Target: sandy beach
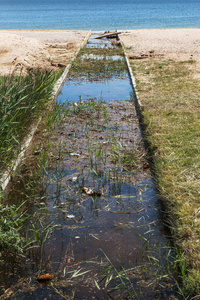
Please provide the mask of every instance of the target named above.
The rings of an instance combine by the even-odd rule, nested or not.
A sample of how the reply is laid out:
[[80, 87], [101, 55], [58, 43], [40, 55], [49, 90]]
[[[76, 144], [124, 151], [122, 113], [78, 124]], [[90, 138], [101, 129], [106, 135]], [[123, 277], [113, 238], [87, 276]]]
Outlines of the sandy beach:
[[89, 31], [56, 30], [0, 30], [0, 75], [11, 73], [14, 70], [21, 73], [22, 68], [24, 71], [31, 68], [35, 69], [36, 68], [47, 70], [56, 70], [67, 65], [87, 35]]
[[[57, 69], [60, 67], [66, 66], [88, 33], [88, 31], [58, 30], [0, 30], [0, 74], [9, 74], [11, 71], [16, 70], [35, 68], [48, 69]], [[200, 28], [192, 28], [190, 29], [157, 29], [135, 30], [122, 31], [120, 38], [127, 50], [129, 57], [135, 59], [158, 57], [161, 59], [186, 60], [192, 59], [196, 61], [195, 68], [195, 72], [197, 76], [200, 69]]]
[[120, 38], [124, 45], [127, 53], [130, 59], [148, 59], [157, 58], [161, 60], [168, 59], [182, 61], [193, 60], [197, 62], [195, 64], [191, 64], [190, 68], [192, 69], [193, 75], [196, 78], [200, 78], [200, 28], [185, 28], [181, 29], [157, 29], [135, 30], [124, 31], [120, 36]]
[[136, 55], [145, 54], [149, 54], [149, 51], [153, 51], [154, 55], [160, 56], [164, 56], [167, 58], [182, 60], [186, 60], [191, 59], [191, 57], [195, 60], [200, 60], [200, 29], [198, 28], [187, 29], [158, 29], [136, 30], [132, 30], [123, 32], [120, 36], [120, 40], [121, 39], [127, 48], [132, 47], [127, 51]]

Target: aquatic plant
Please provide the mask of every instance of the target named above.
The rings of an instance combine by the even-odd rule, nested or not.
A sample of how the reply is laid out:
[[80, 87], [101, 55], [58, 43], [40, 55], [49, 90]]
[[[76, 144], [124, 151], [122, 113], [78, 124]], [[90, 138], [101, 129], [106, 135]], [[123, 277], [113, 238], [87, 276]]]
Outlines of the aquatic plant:
[[22, 226], [27, 217], [26, 213], [24, 212], [22, 208], [24, 203], [18, 207], [14, 205], [6, 205], [0, 204], [0, 252], [5, 251], [12, 250], [23, 253], [23, 251], [25, 240], [22, 236], [20, 232]]
[[[81, 77], [87, 76], [88, 80], [92, 81], [93, 80], [103, 80], [105, 81], [110, 78], [114, 76], [119, 77], [123, 77], [127, 69], [126, 63], [123, 59], [124, 55], [121, 47], [119, 48], [104, 49], [96, 48], [83, 48], [80, 52], [77, 58], [73, 63], [69, 73], [72, 78], [77, 77], [82, 78]], [[113, 59], [112, 55], [117, 55], [120, 57], [116, 60]], [[92, 57], [88, 57], [89, 55], [93, 55]]]

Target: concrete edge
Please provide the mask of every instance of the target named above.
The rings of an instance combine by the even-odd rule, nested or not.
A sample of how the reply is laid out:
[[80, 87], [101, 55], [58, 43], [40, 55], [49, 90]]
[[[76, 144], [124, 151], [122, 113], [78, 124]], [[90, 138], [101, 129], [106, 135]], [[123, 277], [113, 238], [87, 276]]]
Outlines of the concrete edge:
[[126, 62], [129, 74], [131, 82], [131, 84], [133, 88], [134, 97], [136, 102], [137, 107], [139, 107], [141, 111], [143, 108], [141, 101], [140, 103], [139, 96], [137, 90], [136, 81], [132, 71], [132, 68], [131, 68], [129, 60], [127, 54], [125, 50], [125, 47], [122, 41], [120, 40], [123, 50], [125, 57]]
[[[34, 135], [41, 121], [42, 117], [39, 117], [38, 121], [32, 126], [28, 135], [22, 143], [20, 153], [19, 153], [17, 158], [11, 161], [11, 165], [3, 174], [0, 179], [0, 187], [2, 191], [4, 191], [8, 185], [11, 179], [12, 175], [12, 173], [14, 173], [21, 162], [24, 156], [25, 152], [29, 146]], [[53, 101], [56, 99], [65, 81], [71, 66], [76, 57], [80, 50], [87, 42], [91, 34], [90, 30], [87, 35], [76, 52], [74, 56], [69, 63], [62, 74], [60, 78], [59, 78], [54, 86], [52, 96]]]
[[0, 180], [1, 186], [2, 191], [4, 191], [9, 183], [10, 180], [12, 175], [16, 170], [18, 166], [21, 162], [25, 152], [27, 149], [35, 133], [40, 123], [42, 118], [40, 117], [38, 121], [32, 127], [28, 135], [25, 140], [22, 144], [21, 148], [21, 152], [19, 153], [17, 158], [15, 160], [11, 161], [11, 165], [8, 169], [8, 170], [4, 172]]
[[53, 97], [54, 99], [57, 98], [58, 95], [63, 85], [66, 80], [66, 78], [73, 62], [78, 54], [81, 48], [85, 47], [84, 46], [87, 42], [90, 37], [91, 33], [91, 31], [89, 31], [87, 36], [86, 36], [84, 40], [76, 52], [74, 56], [69, 63], [65, 69], [61, 76], [57, 81], [54, 87], [53, 92]]

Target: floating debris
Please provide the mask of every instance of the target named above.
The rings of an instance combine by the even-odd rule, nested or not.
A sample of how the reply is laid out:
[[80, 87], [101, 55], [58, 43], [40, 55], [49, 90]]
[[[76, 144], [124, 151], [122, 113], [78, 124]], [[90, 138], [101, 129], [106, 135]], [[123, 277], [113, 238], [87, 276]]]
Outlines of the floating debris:
[[75, 215], [71, 214], [65, 216], [69, 219], [71, 219], [75, 218]]
[[36, 155], [40, 155], [41, 153], [41, 151], [39, 150], [36, 151], [35, 150], [33, 154]]
[[102, 194], [102, 192], [98, 190], [99, 191], [96, 191], [91, 188], [83, 187], [82, 190], [82, 192], [90, 196], [101, 196]]
[[95, 37], [95, 39], [101, 39], [105, 37], [108, 38], [118, 38], [118, 35], [122, 33], [120, 32], [115, 31], [109, 32], [111, 31], [107, 31], [103, 34], [98, 35], [100, 36]]
[[70, 156], [77, 156], [77, 157], [81, 155], [77, 153], [69, 153]]
[[68, 179], [72, 182], [76, 182], [78, 178], [77, 176], [72, 176], [74, 177], [71, 177]]
[[119, 194], [121, 195], [117, 195], [112, 198], [119, 198], [123, 199], [130, 198], [136, 198], [136, 196], [134, 195], [127, 195]]
[[149, 169], [150, 167], [149, 163], [148, 162], [144, 162], [146, 163], [143, 163], [143, 169]]
[[44, 282], [49, 281], [53, 279], [53, 276], [48, 273], [45, 274], [40, 276], [37, 278], [38, 283], [39, 282]]

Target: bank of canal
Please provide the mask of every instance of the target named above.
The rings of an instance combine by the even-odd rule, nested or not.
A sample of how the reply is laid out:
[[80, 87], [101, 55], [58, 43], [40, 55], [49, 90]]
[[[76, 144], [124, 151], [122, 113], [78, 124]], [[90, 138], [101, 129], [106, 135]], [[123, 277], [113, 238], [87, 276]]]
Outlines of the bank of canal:
[[[7, 265], [1, 265], [0, 277], [2, 288], [9, 288], [3, 297], [11, 299], [176, 299], [179, 297], [173, 267], [173, 253], [164, 232], [161, 210], [143, 145], [130, 82], [122, 49], [118, 46], [113, 46], [109, 40], [95, 40], [92, 35], [87, 45], [73, 63], [72, 68], [57, 100], [56, 115], [60, 116], [55, 128], [45, 129], [42, 136], [36, 142], [24, 166], [22, 173], [18, 175], [6, 200], [10, 203], [18, 204], [26, 201], [24, 205], [30, 216], [26, 221], [26, 234], [32, 241], [23, 257], [19, 258], [2, 257]], [[51, 281], [43, 283], [36, 282], [37, 277], [47, 273], [54, 277]]]

